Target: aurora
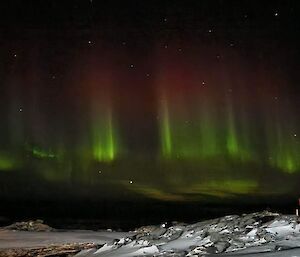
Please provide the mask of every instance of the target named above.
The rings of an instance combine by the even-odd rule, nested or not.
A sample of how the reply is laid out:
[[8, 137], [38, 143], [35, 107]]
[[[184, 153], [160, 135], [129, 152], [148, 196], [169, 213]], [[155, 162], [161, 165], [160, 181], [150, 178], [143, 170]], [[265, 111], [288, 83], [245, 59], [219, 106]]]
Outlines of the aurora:
[[[292, 106], [285, 106], [288, 96], [284, 92], [280, 93], [280, 101], [276, 95], [270, 97], [266, 102], [264, 92], [277, 89], [278, 81], [284, 79], [273, 75], [268, 84], [262, 84], [266, 79], [266, 75], [257, 70], [257, 79], [250, 77], [250, 69], [245, 66], [241, 68], [239, 74], [233, 71], [242, 60], [235, 56], [235, 64], [231, 66], [226, 66], [221, 65], [218, 72], [209, 67], [204, 68], [209, 75], [205, 82], [196, 78], [205, 76], [205, 74], [192, 73], [186, 60], [177, 56], [171, 58], [163, 56], [161, 68], [158, 73], [158, 83], [160, 90], [158, 90], [158, 101], [161, 155], [163, 159], [173, 160], [182, 159], [193, 161], [218, 160], [238, 161], [246, 165], [253, 162], [259, 165], [273, 167], [279, 169], [285, 173], [291, 173], [299, 171], [299, 144], [295, 134], [297, 123]], [[260, 90], [250, 92], [248, 84], [251, 81], [261, 86]], [[174, 69], [174, 63], [182, 63], [183, 67], [179, 70]], [[198, 62], [194, 60], [200, 68], [204, 66], [199, 55]], [[288, 123], [281, 123], [283, 119], [289, 119]]]
[[[221, 14], [227, 5], [220, 0], [219, 10], [200, 1], [190, 8], [188, 4], [159, 4], [162, 8], [155, 8], [149, 3], [137, 11], [135, 5], [117, 10], [108, 4], [99, 5], [94, 1], [83, 1], [71, 10], [72, 16], [61, 16], [62, 20], [73, 17], [60, 27], [59, 21], [48, 21], [30, 23], [31, 18], [15, 25], [16, 31], [1, 36], [0, 95], [0, 168], [4, 194], [8, 194], [5, 183], [17, 178], [18, 182], [14, 188], [14, 193], [23, 197], [22, 190], [36, 193], [36, 199], [55, 198], [56, 187], [69, 188], [68, 193], [91, 199], [123, 201], [150, 199], [167, 202], [202, 201], [219, 198], [223, 200], [242, 198], [293, 197], [299, 194], [300, 158], [299, 81], [298, 77], [299, 43], [294, 37], [299, 25], [289, 26], [284, 18], [291, 17], [290, 10], [276, 11], [276, 16], [272, 15], [274, 7], [260, 10], [240, 7], [235, 11], [231, 7], [226, 10], [230, 15]], [[53, 189], [54, 194], [41, 190], [34, 190], [36, 182]], [[77, 13], [83, 10], [85, 14], [77, 19]], [[266, 27], [260, 19], [268, 19]], [[102, 12], [98, 18], [96, 12]]]
[[112, 118], [110, 113], [109, 113], [105, 115], [103, 115], [105, 119], [103, 119], [98, 122], [95, 119], [93, 126], [93, 135], [92, 139], [93, 143], [93, 157], [98, 161], [113, 161], [116, 157], [116, 137], [114, 129], [113, 124]]

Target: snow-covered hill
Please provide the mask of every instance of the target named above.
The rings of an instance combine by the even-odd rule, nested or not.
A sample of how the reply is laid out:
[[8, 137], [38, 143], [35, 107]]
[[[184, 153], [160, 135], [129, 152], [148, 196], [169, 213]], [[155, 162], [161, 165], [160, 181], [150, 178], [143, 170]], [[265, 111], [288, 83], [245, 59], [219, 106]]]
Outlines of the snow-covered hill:
[[172, 257], [187, 256], [249, 256], [300, 256], [300, 218], [294, 215], [282, 215], [265, 211], [265, 212], [246, 214], [240, 216], [236, 215], [226, 216], [221, 218], [204, 221], [193, 224], [176, 223], [153, 226], [142, 227], [136, 230], [134, 235], [115, 240], [106, 244], [98, 249], [93, 249], [85, 250], [77, 254], [76, 257], [111, 257], [156, 256]]

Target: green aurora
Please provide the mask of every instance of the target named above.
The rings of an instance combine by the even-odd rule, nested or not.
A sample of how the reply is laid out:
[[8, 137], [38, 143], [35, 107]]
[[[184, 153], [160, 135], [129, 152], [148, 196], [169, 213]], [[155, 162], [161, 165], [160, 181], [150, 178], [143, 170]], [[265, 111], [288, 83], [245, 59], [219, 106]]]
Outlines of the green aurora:
[[[170, 60], [165, 56], [161, 56], [157, 82], [159, 141], [159, 160], [178, 160], [196, 162], [214, 161], [223, 165], [230, 169], [230, 163], [240, 163], [245, 166], [252, 163], [264, 169], [277, 169], [284, 173], [296, 173], [300, 171], [300, 143], [297, 137], [297, 131], [299, 131], [299, 125], [296, 108], [292, 103], [290, 95], [282, 89], [282, 85], [287, 84], [287, 79], [278, 75], [270, 74], [258, 69], [252, 74], [245, 66], [241, 65], [239, 59], [234, 56], [232, 61], [233, 65], [220, 65], [219, 70], [215, 71], [213, 64], [202, 65], [204, 70], [194, 74], [189, 71], [190, 64], [178, 57]], [[181, 63], [180, 69], [174, 64]], [[260, 86], [253, 88], [253, 83]], [[207, 77], [207, 81], [203, 81], [203, 77]]]
[[[33, 174], [49, 184], [58, 183], [76, 185], [76, 189], [86, 185], [93, 193], [106, 189], [109, 195], [114, 192], [130, 192], [137, 195], [164, 201], [186, 201], [203, 200], [208, 197], [219, 198], [233, 198], [237, 196], [284, 195], [298, 190], [296, 183], [300, 168], [299, 120], [297, 118], [297, 106], [289, 94], [278, 90], [284, 79], [258, 72], [256, 78], [251, 69], [240, 64], [239, 58], [233, 59], [231, 64], [215, 67], [216, 63], [203, 63], [204, 58], [197, 55], [184, 59], [167, 55], [160, 60], [153, 75], [135, 79], [135, 66], [129, 65], [132, 74], [127, 73], [127, 66], [122, 70], [124, 62], [116, 64], [109, 60], [109, 52], [101, 58], [92, 51], [86, 57], [87, 61], [79, 62], [78, 67], [70, 72], [73, 76], [40, 92], [39, 85], [43, 84], [43, 80], [36, 77], [28, 84], [34, 85], [23, 93], [18, 90], [19, 81], [12, 80], [8, 85], [9, 112], [2, 127], [2, 143], [0, 150], [0, 170], [5, 174]], [[281, 185], [282, 180], [288, 181], [285, 185]], [[53, 97], [52, 102], [47, 100], [49, 96]], [[254, 90], [252, 84], [259, 85]], [[268, 183], [271, 176], [273, 183]], [[57, 91], [53, 93], [55, 86]]]
[[118, 147], [117, 141], [117, 137], [114, 125], [113, 126], [112, 116], [110, 112], [109, 112], [102, 116], [103, 118], [96, 119], [93, 123], [92, 134], [92, 139], [93, 145], [92, 149], [94, 159], [100, 162], [108, 162], [112, 161], [116, 158]]
[[[225, 158], [246, 163], [252, 161], [265, 165], [270, 165], [286, 172], [292, 173], [300, 170], [299, 154], [300, 152], [299, 144], [296, 139], [297, 135], [292, 133], [292, 129], [283, 129], [278, 125], [268, 131], [268, 135], [264, 143], [267, 147], [264, 149], [258, 148], [255, 143], [251, 144], [251, 140], [254, 136], [244, 125], [245, 131], [238, 130], [237, 118], [233, 112], [232, 108], [228, 107], [227, 112], [222, 122], [213, 122], [218, 119], [207, 114], [199, 112], [202, 119], [188, 122], [186, 116], [171, 118], [175, 116], [170, 110], [168, 101], [164, 101], [160, 114], [161, 119], [160, 124], [161, 152], [163, 158], [168, 159], [182, 159], [199, 160], [209, 158]], [[261, 152], [261, 156], [265, 155], [266, 159], [257, 158], [257, 152]]]

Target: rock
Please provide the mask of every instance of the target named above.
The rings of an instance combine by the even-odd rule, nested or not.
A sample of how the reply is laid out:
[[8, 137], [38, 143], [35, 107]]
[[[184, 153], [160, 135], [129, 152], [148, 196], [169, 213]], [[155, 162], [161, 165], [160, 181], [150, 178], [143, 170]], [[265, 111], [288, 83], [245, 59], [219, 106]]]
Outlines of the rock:
[[150, 234], [151, 235], [153, 239], [157, 239], [167, 231], [167, 229], [165, 228], [159, 227], [161, 228], [158, 228], [152, 231]]
[[270, 233], [266, 233], [264, 236], [264, 238], [267, 242], [271, 242], [275, 241], [275, 237], [271, 234]]
[[[286, 239], [294, 233], [300, 234], [299, 218], [293, 215], [280, 215], [276, 213], [264, 212], [247, 214], [239, 216], [227, 216], [217, 219], [209, 220], [187, 225], [180, 223], [172, 223], [172, 226], [164, 225], [143, 227], [137, 230], [135, 235], [131, 237], [132, 241], [122, 241], [119, 249], [124, 247], [126, 253], [132, 245], [137, 248], [139, 252], [143, 252], [143, 248], [156, 246], [159, 252], [152, 256], [162, 257], [199, 256], [206, 256], [206, 254], [211, 254], [228, 253], [241, 250], [247, 248], [261, 246], [272, 242], [273, 248], [281, 240]], [[86, 257], [94, 257], [92, 254]], [[278, 250], [282, 249], [278, 246]]]
[[218, 233], [214, 232], [215, 233], [210, 233], [210, 240], [214, 243], [219, 241], [221, 237], [222, 236]]
[[174, 240], [180, 237], [183, 232], [184, 231], [174, 231], [174, 233], [169, 236], [169, 240]]
[[34, 231], [38, 232], [45, 231], [53, 231], [55, 230], [51, 227], [45, 224], [43, 220], [38, 220], [40, 219], [33, 221], [32, 220], [25, 222], [17, 222], [3, 228], [10, 230], [25, 231]]
[[217, 248], [217, 252], [220, 253], [224, 252], [230, 245], [228, 242], [219, 242], [217, 243], [213, 246]]
[[252, 218], [248, 218], [250, 219], [246, 219], [244, 222], [245, 227], [246, 226], [254, 224], [255, 220]]
[[214, 246], [209, 246], [211, 247], [206, 248], [206, 252], [210, 254], [213, 254], [218, 253], [218, 249]]
[[143, 226], [134, 230], [134, 232], [141, 233], [150, 233], [156, 229], [157, 229], [157, 227], [153, 225], [148, 225], [150, 226]]
[[69, 256], [73, 256], [78, 253], [77, 257], [78, 256], [82, 257], [89, 256], [89, 254], [93, 254], [96, 250], [95, 246], [96, 245], [87, 243], [85, 244], [70, 244], [54, 245], [50, 245], [46, 247], [28, 248], [3, 249], [0, 249], [0, 256], [3, 257], [23, 257], [28, 256], [28, 257], [32, 256], [47, 257], [53, 257], [58, 256], [56, 257]]

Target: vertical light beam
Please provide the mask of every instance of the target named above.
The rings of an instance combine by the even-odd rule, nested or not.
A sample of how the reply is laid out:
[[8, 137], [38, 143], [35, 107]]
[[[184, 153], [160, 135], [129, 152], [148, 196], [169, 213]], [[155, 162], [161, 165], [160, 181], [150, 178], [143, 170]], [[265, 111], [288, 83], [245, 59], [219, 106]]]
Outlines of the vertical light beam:
[[161, 109], [161, 135], [162, 149], [162, 153], [164, 157], [169, 158], [172, 156], [172, 146], [171, 129], [168, 104], [166, 97], [162, 100]]
[[92, 144], [93, 158], [100, 162], [109, 162], [114, 160], [116, 156], [117, 148], [117, 144], [116, 133], [115, 128], [113, 124], [113, 120], [111, 110], [106, 112], [106, 113], [95, 118], [93, 122], [92, 129]]

